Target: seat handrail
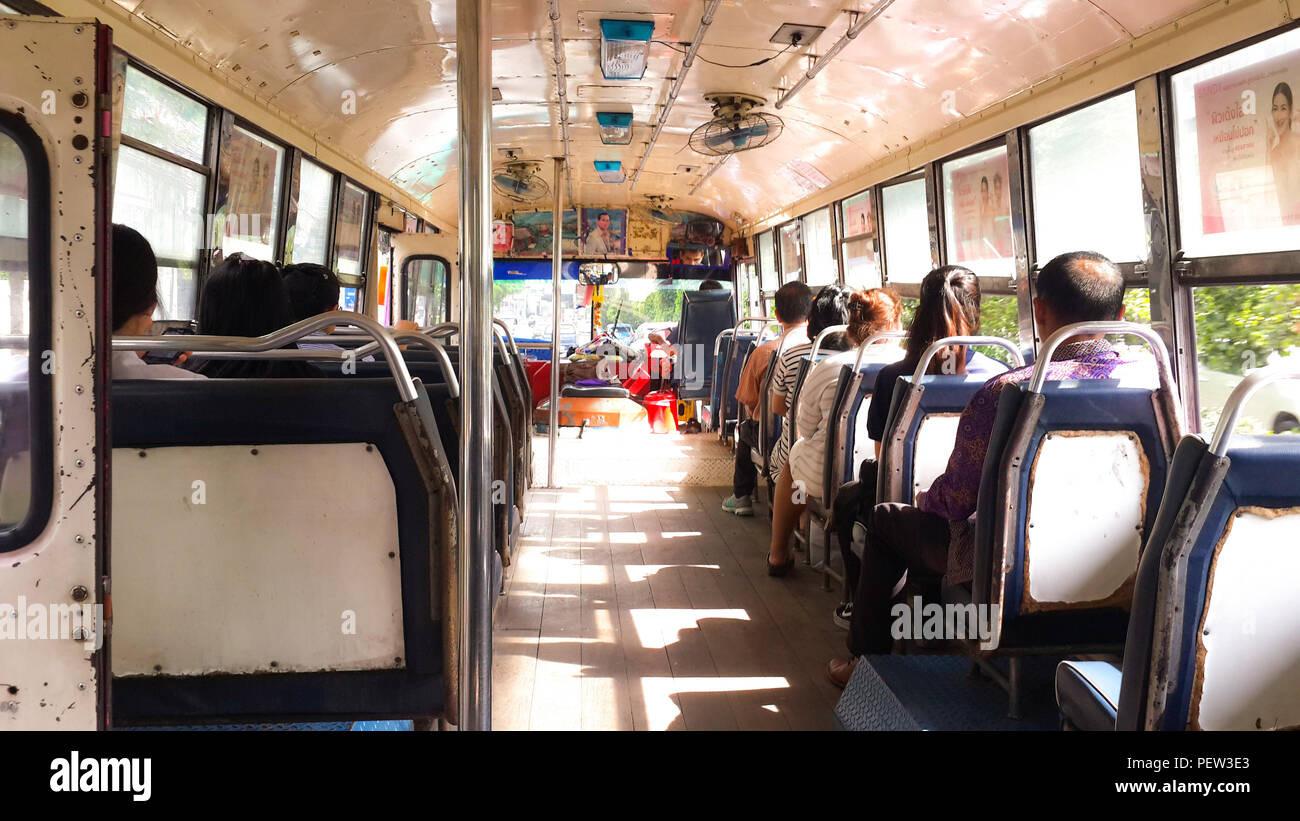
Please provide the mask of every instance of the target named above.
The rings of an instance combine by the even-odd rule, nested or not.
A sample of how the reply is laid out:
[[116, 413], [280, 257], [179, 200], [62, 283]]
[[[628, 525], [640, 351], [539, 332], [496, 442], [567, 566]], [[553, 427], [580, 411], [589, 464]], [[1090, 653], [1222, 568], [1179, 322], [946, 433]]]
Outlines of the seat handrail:
[[768, 327], [772, 325], [780, 325], [779, 320], [773, 317], [760, 317], [754, 316], [740, 319], [732, 329], [733, 335], [738, 334], [741, 328], [750, 323], [757, 322], [764, 323], [760, 329], [760, 333]]
[[714, 360], [715, 362], [720, 353], [722, 341], [724, 337], [736, 335], [734, 329], [727, 328], [729, 329], [724, 329], [715, 337], [714, 354]]
[[1016, 367], [1024, 367], [1024, 356], [1017, 346], [1007, 339], [991, 336], [972, 335], [974, 336], [954, 336], [942, 338], [932, 343], [923, 352], [913, 376], [913, 384], [920, 384], [921, 379], [925, 375], [931, 361], [942, 349], [955, 346], [988, 345], [1000, 347], [1007, 351], [1012, 357]]
[[849, 326], [846, 324], [827, 326], [817, 335], [813, 341], [809, 356], [809, 361], [815, 364], [817, 355], [820, 351], [821, 345], [824, 339], [834, 333], [842, 332], [846, 332]]
[[868, 347], [877, 342], [887, 339], [901, 339], [906, 338], [908, 332], [901, 330], [896, 331], [885, 331], [874, 334], [867, 339], [858, 347], [858, 351], [854, 366], [855, 371], [860, 369], [863, 357]]
[[1176, 407], [1181, 407], [1181, 398], [1178, 394], [1178, 389], [1172, 377], [1172, 369], [1167, 349], [1162, 339], [1152, 328], [1134, 323], [1119, 321], [1094, 321], [1068, 325], [1056, 331], [1044, 342], [1027, 389], [1029, 394], [1041, 394], [1047, 378], [1047, 371], [1056, 349], [1068, 339], [1082, 335], [1109, 335], [1122, 334], [1135, 336], [1145, 341], [1157, 360], [1161, 385], [1173, 390]]
[[[416, 344], [435, 353], [451, 398], [459, 398], [460, 392], [459, 378], [440, 340], [459, 334], [459, 324], [451, 322], [443, 322], [418, 330], [404, 330], [390, 329], [393, 338], [400, 343]], [[344, 354], [344, 358], [351, 356], [353, 361], [379, 352], [380, 348], [377, 342], [373, 341]], [[334, 361], [339, 357], [331, 356], [331, 351], [307, 350], [289, 358]], [[245, 357], [222, 354], [220, 358], [243, 358]]]
[[1271, 383], [1286, 379], [1300, 379], [1300, 363], [1286, 363], [1271, 366], [1258, 370], [1245, 377], [1234, 389], [1230, 395], [1221, 414], [1210, 445], [1210, 454], [1219, 458], [1225, 456], [1241, 414], [1247, 401], [1260, 389]]
[[[285, 345], [293, 343], [317, 330], [333, 325], [349, 325], [363, 329], [373, 338], [377, 348], [384, 352], [403, 401], [410, 402], [417, 400], [418, 391], [398, 347], [396, 333], [370, 317], [353, 312], [333, 311], [305, 319], [260, 337], [201, 335], [141, 336], [114, 336], [111, 343], [112, 351], [188, 351], [197, 354], [231, 354], [220, 358], [261, 359], [298, 359], [355, 360], [356, 351], [305, 350], [294, 348], [284, 349]], [[446, 367], [450, 371], [449, 360]]]

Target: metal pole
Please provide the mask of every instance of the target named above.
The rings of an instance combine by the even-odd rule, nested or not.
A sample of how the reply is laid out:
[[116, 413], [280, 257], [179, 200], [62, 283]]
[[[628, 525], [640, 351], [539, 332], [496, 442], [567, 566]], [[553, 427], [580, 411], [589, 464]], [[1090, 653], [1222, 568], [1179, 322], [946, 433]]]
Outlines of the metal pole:
[[462, 602], [461, 649], [460, 728], [467, 730], [491, 730], [492, 606], [495, 591], [491, 590], [491, 557], [493, 552], [492, 477], [492, 274], [490, 174], [491, 162], [491, 51], [490, 0], [457, 0], [457, 86], [459, 125], [459, 238], [461, 285], [461, 396], [459, 556], [460, 586]]
[[555, 488], [555, 467], [558, 427], [559, 372], [560, 344], [560, 302], [561, 296], [563, 200], [560, 185], [561, 175], [565, 165], [565, 159], [556, 156], [554, 160], [554, 197], [552, 243], [553, 312], [552, 321], [551, 369], [548, 437], [547, 488]]

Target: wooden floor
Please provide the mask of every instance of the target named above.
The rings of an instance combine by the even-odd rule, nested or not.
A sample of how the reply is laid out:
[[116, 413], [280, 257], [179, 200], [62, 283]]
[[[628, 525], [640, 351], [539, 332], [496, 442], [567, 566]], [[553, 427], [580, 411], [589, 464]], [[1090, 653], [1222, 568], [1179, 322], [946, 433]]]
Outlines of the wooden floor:
[[764, 567], [769, 529], [761, 508], [753, 518], [737, 518], [719, 509], [730, 488], [603, 485], [532, 491], [521, 546], [496, 615], [493, 674], [493, 728], [499, 730], [832, 729], [831, 711], [841, 692], [825, 679], [824, 667], [831, 657], [845, 655], [845, 633], [831, 622], [839, 591], [823, 592], [820, 575], [799, 562], [785, 579], [769, 578]]

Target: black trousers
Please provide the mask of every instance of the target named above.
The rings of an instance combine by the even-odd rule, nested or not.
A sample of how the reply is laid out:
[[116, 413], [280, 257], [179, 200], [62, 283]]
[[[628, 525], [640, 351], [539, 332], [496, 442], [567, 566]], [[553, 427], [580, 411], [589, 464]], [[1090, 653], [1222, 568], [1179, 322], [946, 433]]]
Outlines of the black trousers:
[[866, 524], [875, 504], [877, 485], [877, 463], [873, 460], [867, 460], [860, 466], [858, 481], [845, 483], [839, 490], [836, 496], [833, 513], [833, 524], [839, 542], [845, 574], [845, 583], [848, 591], [855, 591], [860, 571], [860, 560], [852, 551], [852, 536], [855, 523], [861, 519]]
[[757, 470], [753, 462], [751, 448], [755, 446], [757, 438], [757, 424], [752, 420], [743, 420], [738, 425], [739, 436], [735, 454], [735, 464], [733, 480], [733, 493], [736, 498], [753, 495], [756, 490], [757, 486]]
[[942, 576], [946, 569], [950, 534], [949, 522], [941, 517], [901, 503], [877, 504], [871, 511], [866, 546], [854, 594], [851, 627], [848, 640], [849, 649], [854, 655], [887, 654], [893, 649], [891, 608], [895, 591], [906, 572], [910, 581]]

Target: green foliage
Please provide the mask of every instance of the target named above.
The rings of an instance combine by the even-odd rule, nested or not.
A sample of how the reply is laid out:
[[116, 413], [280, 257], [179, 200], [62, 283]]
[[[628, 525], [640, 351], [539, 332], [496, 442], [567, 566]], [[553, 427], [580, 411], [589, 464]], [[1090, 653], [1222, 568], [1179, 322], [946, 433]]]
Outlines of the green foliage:
[[1268, 355], [1275, 352], [1284, 354], [1292, 346], [1300, 346], [1300, 284], [1287, 285], [1202, 287], [1194, 290], [1194, 304], [1198, 358], [1204, 367], [1233, 374], [1241, 374], [1244, 370], [1266, 365]]

